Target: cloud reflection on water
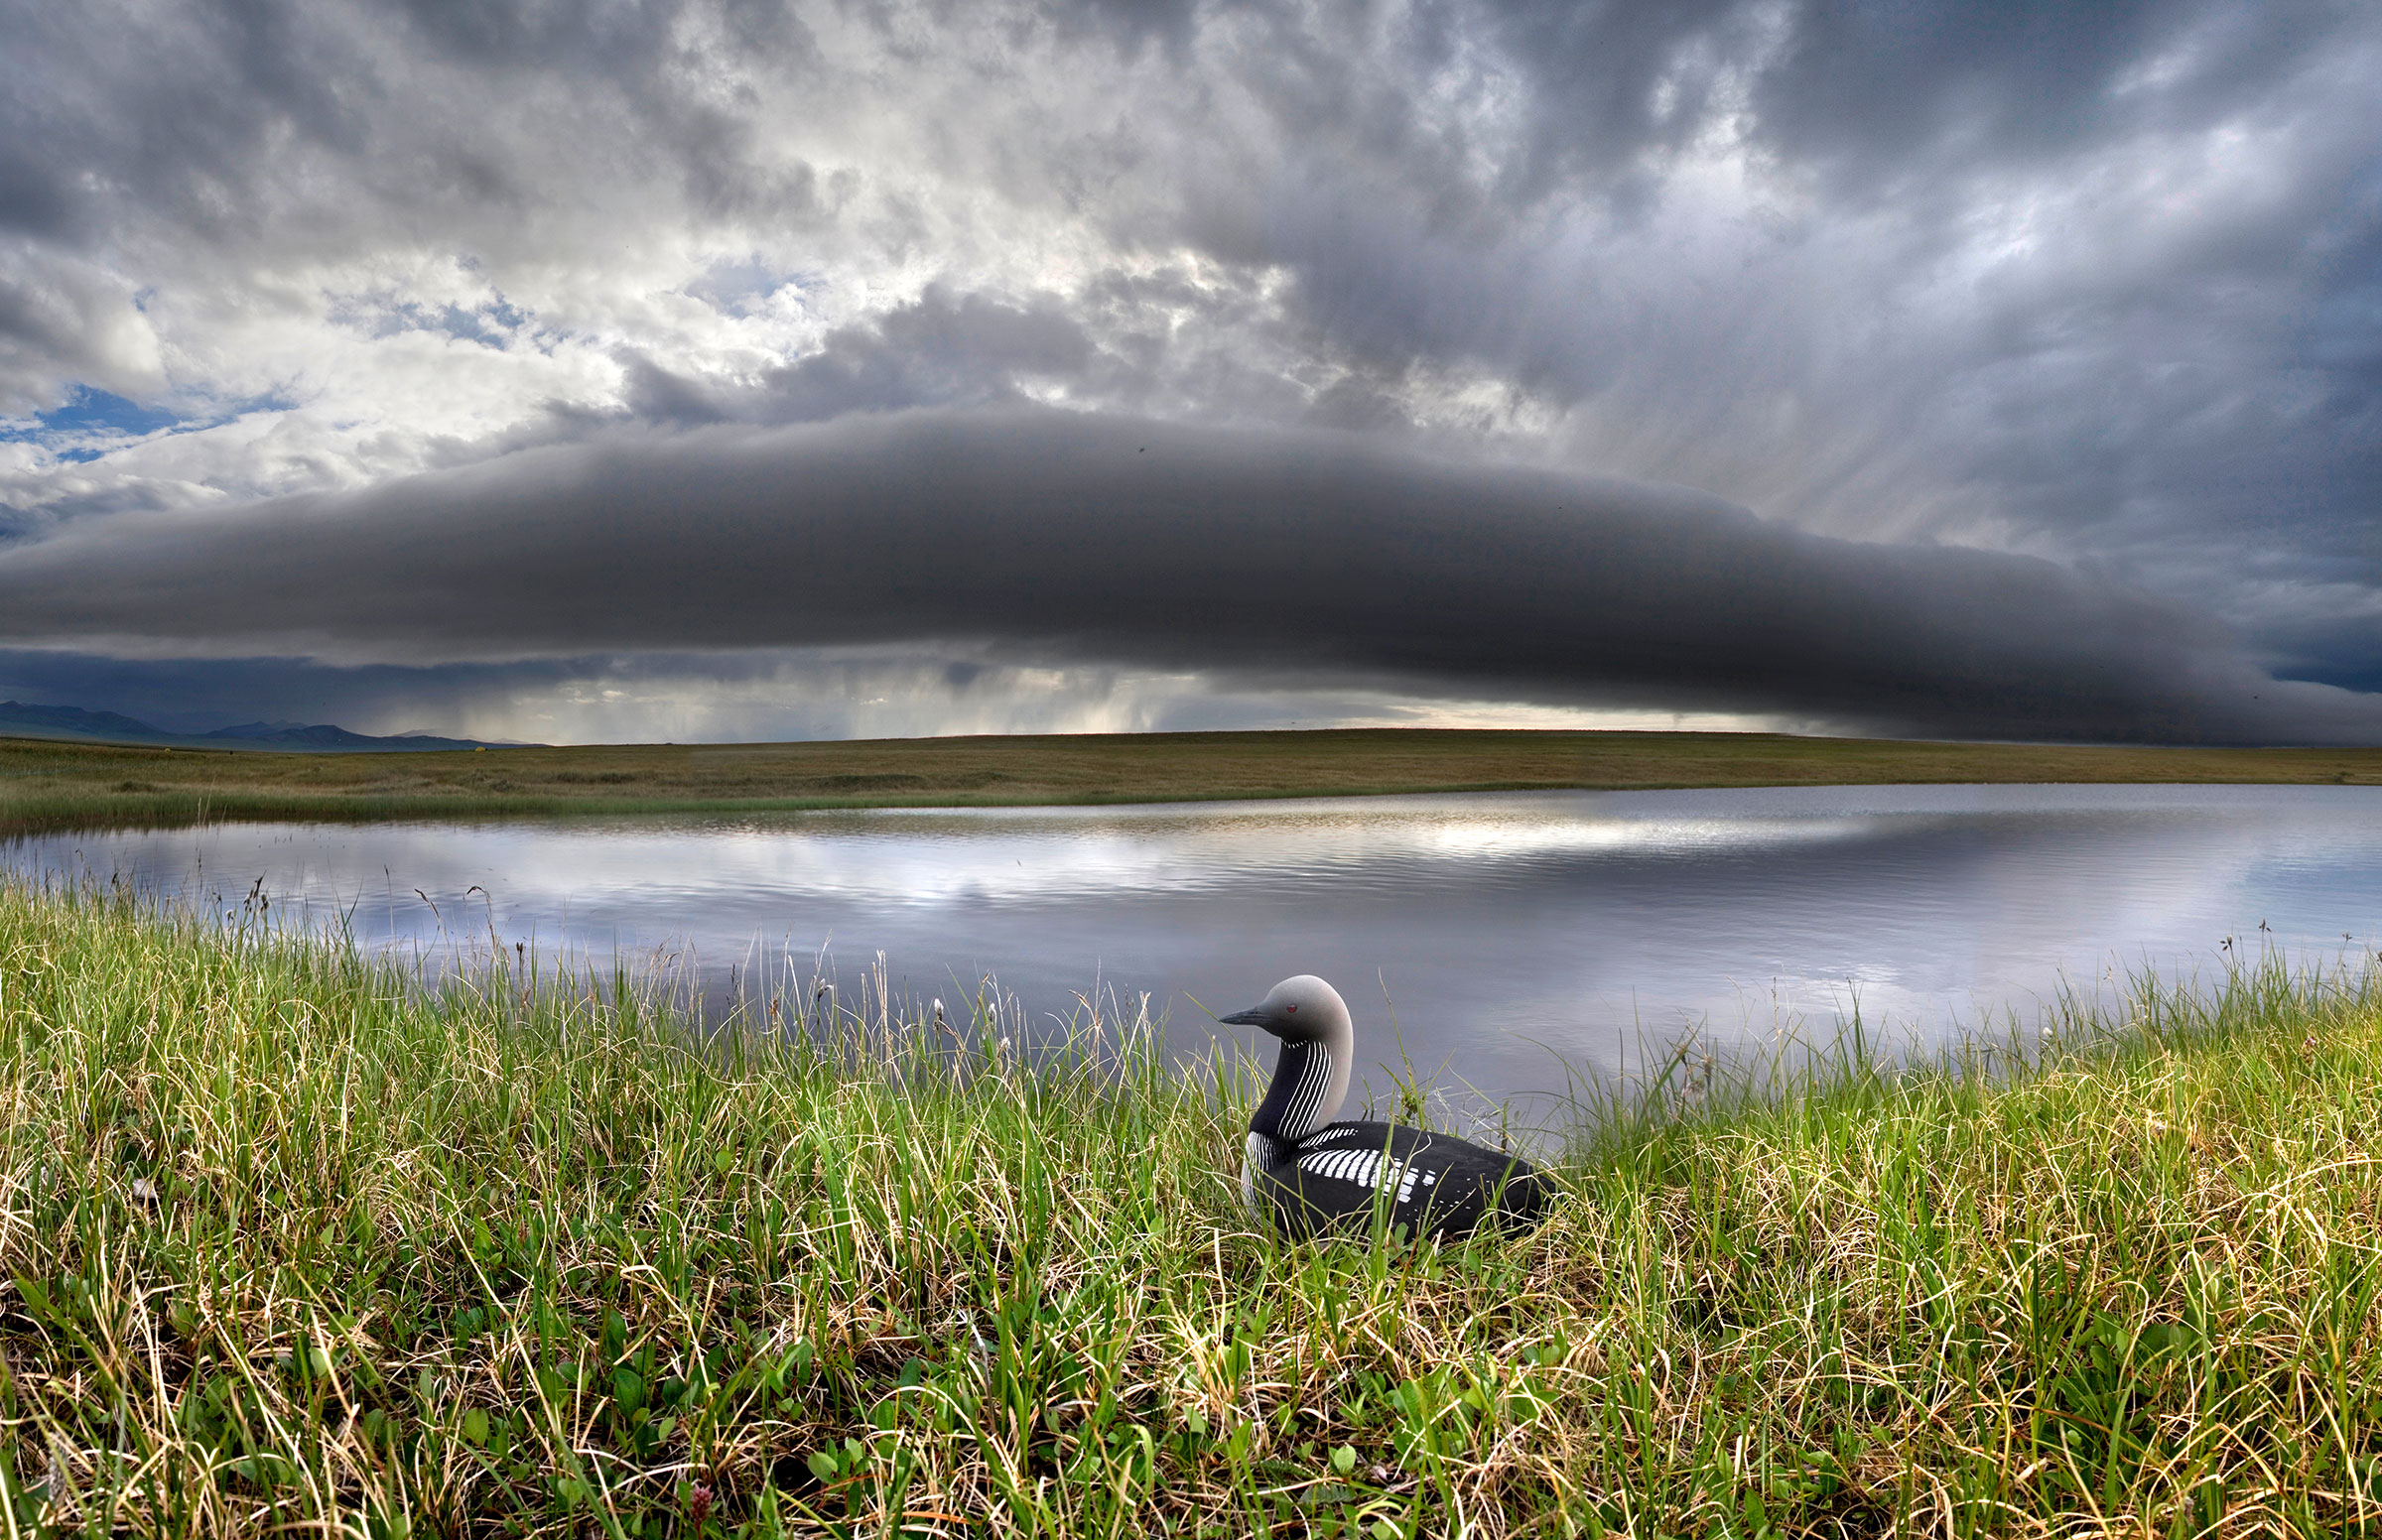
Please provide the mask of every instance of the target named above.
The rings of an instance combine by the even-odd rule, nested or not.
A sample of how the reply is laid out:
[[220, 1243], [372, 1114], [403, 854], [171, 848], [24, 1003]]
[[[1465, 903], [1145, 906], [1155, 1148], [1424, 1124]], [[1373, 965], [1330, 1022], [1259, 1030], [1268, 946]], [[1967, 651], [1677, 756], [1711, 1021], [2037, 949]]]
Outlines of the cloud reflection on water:
[[1856, 999], [1867, 1023], [1926, 1037], [2013, 1011], [2024, 1022], [2064, 983], [2088, 986], [2142, 965], [2206, 974], [2220, 965], [2219, 941], [2269, 922], [2278, 945], [2331, 955], [2347, 931], [2362, 945], [2382, 915], [2382, 790], [2332, 787], [1886, 787], [1704, 792], [1496, 795], [1124, 808], [825, 813], [769, 820], [342, 827], [252, 826], [48, 838], [13, 847], [14, 866], [124, 874], [156, 891], [239, 895], [257, 878], [319, 919], [342, 912], [365, 944], [439, 942], [428, 893], [452, 936], [528, 940], [605, 962], [670, 947], [722, 978], [730, 965], [828, 953], [848, 983], [882, 950], [896, 979], [919, 995], [950, 994], [992, 971], [1036, 1010], [1057, 1010], [1096, 977], [1156, 995], [1184, 1047], [1207, 1041], [1199, 1002], [1228, 1011], [1289, 971], [1322, 971], [1352, 999], [1369, 1061], [1394, 1060], [1390, 1008], [1412, 1062], [1502, 1097], [1561, 1082], [1547, 1051], [1607, 1072], [1698, 1021], [1724, 1039], [1765, 1038], [1793, 1020], [1823, 1041]]

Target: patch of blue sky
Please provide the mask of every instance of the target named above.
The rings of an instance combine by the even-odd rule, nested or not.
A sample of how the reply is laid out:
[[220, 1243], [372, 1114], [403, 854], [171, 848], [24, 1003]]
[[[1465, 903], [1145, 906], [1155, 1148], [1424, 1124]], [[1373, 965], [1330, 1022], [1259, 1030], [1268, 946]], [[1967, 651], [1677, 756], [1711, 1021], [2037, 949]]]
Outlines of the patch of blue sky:
[[29, 417], [0, 418], [0, 441], [32, 443], [60, 460], [78, 463], [93, 461], [112, 451], [159, 437], [206, 430], [255, 412], [292, 410], [295, 403], [269, 393], [232, 403], [209, 403], [204, 411], [193, 412], [137, 402], [87, 385], [76, 385], [64, 405]]
[[683, 292], [723, 312], [745, 317], [764, 306], [781, 290], [791, 286], [799, 292], [814, 285], [814, 275], [776, 270], [756, 255], [738, 258], [718, 260], [709, 265], [704, 276], [686, 285]]
[[28, 438], [43, 434], [107, 433], [128, 437], [143, 437], [181, 422], [180, 415], [164, 408], [144, 405], [112, 393], [78, 384], [65, 404], [16, 423], [31, 422], [39, 427], [8, 433], [10, 438]]
[[502, 351], [531, 326], [532, 315], [500, 297], [469, 308], [457, 305], [429, 306], [416, 301], [364, 301], [342, 304], [332, 309], [332, 321], [356, 327], [376, 339], [419, 331], [429, 331]]

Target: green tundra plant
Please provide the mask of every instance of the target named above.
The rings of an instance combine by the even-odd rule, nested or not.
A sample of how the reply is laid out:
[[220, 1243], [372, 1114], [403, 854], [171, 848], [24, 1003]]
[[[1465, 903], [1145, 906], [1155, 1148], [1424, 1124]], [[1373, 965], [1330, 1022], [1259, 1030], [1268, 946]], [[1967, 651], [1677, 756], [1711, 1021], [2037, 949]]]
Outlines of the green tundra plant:
[[1003, 1050], [990, 1001], [920, 1021], [875, 985], [853, 1006], [782, 1002], [776, 1031], [704, 1025], [633, 977], [542, 974], [500, 949], [464, 972], [408, 969], [332, 939], [211, 924], [115, 893], [0, 887], [0, 1516], [8, 1533], [951, 1535], [2333, 1535], [2381, 1530], [2382, 979], [2361, 959], [2297, 970], [2271, 956], [2199, 988], [2141, 980], [2117, 1003], [2063, 1002], [2024, 1053], [1888, 1066], [1853, 1051], [1679, 1096], [1621, 1097], [1571, 1140], [1558, 1216], [1534, 1234], [1434, 1250], [1386, 1235], [1292, 1246], [1255, 1226], [1239, 1205], [1235, 1167], [1257, 1078], [1231, 1059], [1170, 1063], [1144, 1013], [1087, 997], [1065, 1040]]

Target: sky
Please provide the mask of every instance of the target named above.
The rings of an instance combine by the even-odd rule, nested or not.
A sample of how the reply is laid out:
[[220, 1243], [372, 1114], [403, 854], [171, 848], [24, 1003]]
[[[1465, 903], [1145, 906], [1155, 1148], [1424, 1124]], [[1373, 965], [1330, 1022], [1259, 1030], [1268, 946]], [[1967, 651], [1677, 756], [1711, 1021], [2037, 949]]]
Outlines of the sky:
[[263, 717], [556, 742], [1377, 724], [1707, 727], [2085, 741], [2382, 742], [2382, 7], [2195, 0], [2092, 5], [1084, 0], [908, 5], [637, 0], [0, 0], [0, 698], [110, 708], [186, 729]]

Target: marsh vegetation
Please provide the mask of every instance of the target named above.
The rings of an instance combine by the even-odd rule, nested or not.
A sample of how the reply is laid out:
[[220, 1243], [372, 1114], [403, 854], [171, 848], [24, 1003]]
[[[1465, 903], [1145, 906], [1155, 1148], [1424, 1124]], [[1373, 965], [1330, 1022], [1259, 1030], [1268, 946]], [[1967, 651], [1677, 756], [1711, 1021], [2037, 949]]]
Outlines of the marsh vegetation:
[[945, 738], [768, 744], [593, 746], [447, 752], [309, 754], [240, 750], [201, 751], [0, 738], [0, 835], [81, 827], [176, 826], [211, 819], [364, 821], [670, 812], [738, 814], [840, 807], [1050, 805], [1466, 791], [2004, 782], [2382, 783], [2382, 749], [2197, 749], [1923, 742], [1746, 734], [1388, 729]]
[[2382, 977], [2361, 962], [2300, 972], [2269, 957], [2197, 991], [2143, 980], [2122, 1006], [2054, 1009], [2043, 1037], [1895, 1072], [1848, 1045], [1745, 1076], [1681, 1059], [1570, 1140], [1556, 1218], [1530, 1236], [1435, 1251], [1397, 1242], [1288, 1245], [1251, 1225], [1233, 1176], [1255, 1080], [1236, 1065], [1167, 1066], [1135, 1012], [1080, 1016], [1073, 1048], [1024, 1058], [963, 1006], [940, 1026], [866, 996], [790, 1034], [703, 1031], [631, 978], [531, 976], [500, 950], [474, 974], [431, 981], [324, 939], [205, 924], [120, 895], [0, 888], [0, 1501], [12, 1526], [205, 1533], [1008, 1534], [2342, 1534], [2376, 1526], [2381, 1448]]

